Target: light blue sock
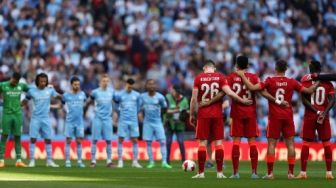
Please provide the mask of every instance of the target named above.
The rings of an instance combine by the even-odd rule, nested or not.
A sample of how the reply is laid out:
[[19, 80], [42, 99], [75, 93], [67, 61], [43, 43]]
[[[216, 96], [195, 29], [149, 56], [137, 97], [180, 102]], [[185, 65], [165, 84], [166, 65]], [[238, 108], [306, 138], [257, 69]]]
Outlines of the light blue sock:
[[95, 163], [96, 161], [96, 150], [97, 146], [96, 145], [97, 141], [95, 140], [92, 141], [91, 152], [91, 161]]
[[66, 143], [65, 149], [65, 153], [66, 161], [70, 161], [70, 144]]
[[79, 145], [78, 142], [76, 148], [77, 146], [76, 150], [77, 148], [77, 156], [78, 162], [81, 162], [82, 160], [82, 144], [80, 143]]
[[45, 144], [47, 156], [47, 160], [50, 161], [52, 160], [52, 145], [50, 144]]
[[122, 160], [123, 147], [123, 143], [122, 142], [118, 142], [118, 160]]
[[106, 141], [106, 150], [107, 158], [107, 162], [111, 162], [112, 150], [111, 141]]
[[147, 149], [148, 159], [150, 163], [155, 161], [153, 161], [152, 144], [152, 141], [147, 141]]
[[162, 162], [165, 163], [167, 162], [167, 150], [166, 141], [164, 140], [160, 140], [160, 146], [162, 158]]
[[29, 148], [30, 156], [30, 160], [34, 160], [35, 154], [35, 143], [30, 143]]
[[134, 143], [133, 144], [133, 161], [137, 161], [138, 159], [138, 142]]

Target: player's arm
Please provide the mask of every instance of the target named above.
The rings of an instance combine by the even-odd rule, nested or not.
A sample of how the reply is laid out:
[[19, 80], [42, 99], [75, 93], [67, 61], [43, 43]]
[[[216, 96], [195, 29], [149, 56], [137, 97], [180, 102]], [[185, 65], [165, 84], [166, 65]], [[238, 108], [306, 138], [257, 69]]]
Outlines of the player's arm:
[[305, 107], [312, 111], [316, 113], [318, 113], [318, 111], [310, 102], [308, 98], [307, 94], [303, 94], [302, 92], [301, 96], [302, 102]]
[[319, 114], [319, 118], [318, 118], [320, 122], [323, 122], [324, 118], [328, 115], [330, 110], [332, 109], [335, 104], [336, 100], [335, 99], [335, 95], [336, 94], [332, 93], [328, 95], [328, 105], [326, 109], [326, 110]]
[[252, 104], [253, 102], [252, 100], [248, 99], [244, 99], [239, 96], [233, 91], [231, 89], [228, 85], [224, 85], [222, 89], [226, 94], [235, 100], [243, 104], [248, 105]]
[[327, 81], [336, 81], [336, 74], [318, 74], [314, 73], [316, 74], [311, 74], [311, 78], [312, 80]]
[[197, 113], [197, 103], [198, 91], [199, 93], [198, 89], [194, 88], [193, 87], [192, 94], [192, 95], [190, 103], [190, 118], [189, 120], [191, 125], [195, 126], [195, 121]]
[[315, 82], [312, 86], [308, 87], [310, 88], [303, 87], [301, 91], [302, 93], [311, 94], [315, 92], [320, 83], [320, 81]]
[[236, 71], [236, 72], [241, 78], [243, 82], [250, 91], [258, 91], [262, 89], [262, 87], [260, 83], [254, 84], [246, 77], [244, 73], [246, 72], [242, 70], [238, 70], [240, 71]]
[[207, 106], [212, 104], [220, 100], [222, 100], [225, 95], [226, 94], [222, 91], [220, 91], [217, 95], [208, 101], [202, 101], [200, 102], [199, 107]]
[[278, 100], [273, 96], [265, 89], [261, 91], [260, 94], [268, 100], [273, 102], [281, 106], [288, 107], [289, 107], [289, 103], [286, 101], [282, 101]]

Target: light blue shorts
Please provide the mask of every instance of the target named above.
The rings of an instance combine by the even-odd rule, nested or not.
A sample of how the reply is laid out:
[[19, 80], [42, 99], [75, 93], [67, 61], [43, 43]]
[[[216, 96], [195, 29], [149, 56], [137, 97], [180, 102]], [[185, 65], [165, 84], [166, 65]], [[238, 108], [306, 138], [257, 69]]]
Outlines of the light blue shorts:
[[31, 118], [30, 125], [29, 134], [31, 139], [32, 138], [39, 138], [39, 136], [40, 134], [43, 139], [51, 139], [52, 137], [52, 130], [51, 123], [49, 118]]
[[103, 139], [109, 141], [112, 139], [112, 131], [113, 133], [112, 124], [112, 118], [108, 118], [104, 119], [97, 117], [95, 117], [92, 124], [92, 139], [95, 140], [99, 140]]
[[130, 137], [132, 138], [139, 137], [139, 127], [137, 122], [120, 122], [119, 120], [118, 127], [118, 131], [117, 133], [119, 137], [124, 137], [122, 138]]
[[143, 140], [147, 141], [151, 141], [155, 139], [160, 140], [166, 140], [166, 138], [164, 128], [162, 122], [155, 123], [153, 122], [148, 123], [144, 122], [143, 129]]
[[76, 123], [76, 124], [69, 122], [65, 122], [65, 136], [68, 138], [74, 138], [72, 137], [79, 138], [84, 138], [84, 124], [82, 123]]

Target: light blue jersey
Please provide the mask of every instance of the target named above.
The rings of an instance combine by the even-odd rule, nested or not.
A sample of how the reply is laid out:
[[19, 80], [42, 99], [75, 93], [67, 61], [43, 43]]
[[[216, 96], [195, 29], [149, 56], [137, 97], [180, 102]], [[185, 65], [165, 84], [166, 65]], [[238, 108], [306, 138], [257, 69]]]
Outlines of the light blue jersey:
[[94, 90], [93, 89], [91, 98], [95, 101], [96, 107], [95, 111], [96, 113], [96, 117], [98, 117], [102, 119], [104, 119], [112, 117], [112, 110], [113, 94], [113, 90], [108, 88], [106, 90], [100, 89], [102, 88], [98, 88]]
[[59, 94], [53, 89], [55, 88], [47, 87], [43, 89], [40, 89], [36, 87], [31, 87], [27, 93], [27, 94], [26, 98], [33, 101], [33, 106], [32, 115], [30, 123], [30, 128], [29, 133], [31, 138], [38, 138], [39, 136], [40, 131], [41, 133], [42, 138], [47, 139], [51, 139], [52, 135], [52, 130], [51, 123], [49, 119], [50, 103], [52, 98], [57, 96]]
[[32, 118], [49, 118], [50, 104], [52, 98], [57, 96], [58, 94], [55, 90], [54, 88], [48, 87], [47, 87], [43, 89], [42, 90], [36, 87], [33, 87], [29, 89], [27, 93], [27, 99], [32, 99], [33, 103]]
[[86, 94], [82, 91], [81, 91], [77, 93], [67, 93], [63, 94], [62, 102], [66, 105], [66, 113], [67, 111], [65, 125], [66, 130], [65, 131], [65, 135], [68, 137], [84, 137], [84, 126], [83, 121], [84, 107], [86, 99]]
[[143, 133], [143, 139], [147, 141], [152, 140], [154, 139], [154, 135], [158, 140], [164, 140], [166, 139], [162, 122], [161, 115], [161, 109], [163, 108], [167, 108], [167, 104], [164, 96], [160, 93], [156, 92], [154, 96], [149, 96], [148, 92], [141, 94], [142, 108], [144, 112]]
[[95, 101], [95, 107], [96, 105], [95, 113], [95, 117], [93, 121], [92, 128], [92, 136], [94, 141], [100, 140], [102, 138], [109, 141], [112, 139], [112, 107], [113, 97], [114, 93], [112, 89], [108, 89], [104, 90], [102, 88], [98, 88], [94, 90], [93, 89], [91, 98]]
[[134, 137], [138, 137], [139, 135], [138, 118], [138, 113], [140, 109], [141, 103], [140, 94], [132, 89], [131, 93], [124, 90], [114, 96], [114, 100], [119, 106], [118, 110], [119, 112], [118, 134], [119, 137], [128, 137], [126, 136]]

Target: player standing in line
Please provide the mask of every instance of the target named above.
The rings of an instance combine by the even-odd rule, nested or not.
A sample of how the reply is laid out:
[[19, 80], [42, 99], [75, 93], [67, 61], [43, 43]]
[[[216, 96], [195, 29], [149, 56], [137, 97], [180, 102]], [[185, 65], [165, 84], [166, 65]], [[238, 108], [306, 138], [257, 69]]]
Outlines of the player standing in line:
[[[255, 92], [248, 90], [240, 77], [234, 72], [227, 76], [228, 83], [231, 89], [236, 92], [236, 94], [243, 98], [248, 99], [253, 101], [252, 105], [244, 105], [236, 101], [232, 101], [230, 115], [232, 120], [231, 127], [231, 135], [233, 138], [233, 144], [231, 157], [233, 165], [233, 175], [229, 178], [234, 179], [239, 179], [240, 177], [238, 170], [239, 169], [240, 147], [240, 142], [242, 137], [248, 138], [248, 142], [250, 147], [250, 153], [252, 172], [251, 179], [258, 179], [259, 177], [257, 174], [258, 156], [258, 152], [255, 141], [258, 136], [257, 116], [256, 107], [256, 99]], [[248, 67], [248, 59], [246, 56], [240, 55], [236, 57], [236, 66], [237, 70], [242, 70], [246, 71]], [[256, 75], [251, 73], [245, 72], [245, 76], [253, 83], [255, 84], [259, 83], [259, 79]], [[216, 101], [220, 100], [225, 95], [221, 91], [218, 95], [209, 101], [200, 105], [202, 106], [211, 104]], [[274, 100], [274, 97], [266, 93], [260, 93], [270, 100]], [[282, 105], [289, 105], [285, 101]]]
[[10, 134], [14, 135], [15, 144], [16, 160], [17, 160], [15, 166], [18, 167], [27, 167], [27, 165], [21, 161], [21, 142], [22, 126], [23, 122], [22, 118], [21, 99], [21, 94], [28, 91], [29, 89], [27, 85], [23, 83], [18, 83], [22, 76], [18, 73], [14, 72], [12, 76], [9, 81], [1, 82], [0, 85], [0, 93], [3, 97], [3, 107], [2, 126], [0, 132], [1, 132], [0, 153], [0, 168], [5, 167], [4, 156], [7, 139]]
[[72, 138], [74, 137], [76, 138], [77, 160], [77, 166], [81, 168], [85, 168], [85, 164], [82, 161], [82, 146], [81, 142], [84, 138], [84, 134], [83, 109], [86, 105], [85, 102], [87, 98], [84, 92], [80, 90], [80, 81], [78, 77], [75, 76], [70, 79], [71, 87], [72, 91], [68, 93], [64, 93], [62, 99], [62, 103], [65, 104], [66, 108], [65, 133], [66, 138], [65, 155], [66, 156], [65, 167], [71, 167], [70, 154], [70, 146]]
[[[316, 89], [319, 83], [319, 82], [316, 83], [309, 88], [303, 87], [299, 82], [294, 79], [286, 77], [285, 73], [287, 69], [287, 62], [283, 60], [276, 61], [276, 75], [272, 77], [268, 77], [265, 82], [261, 82], [257, 84], [252, 84], [249, 80], [245, 75], [245, 70], [240, 70], [236, 72], [242, 79], [245, 84], [249, 90], [253, 91], [260, 90], [266, 90], [270, 95], [274, 96], [275, 100], [269, 100], [269, 115], [268, 117], [269, 121], [267, 129], [268, 146], [267, 151], [267, 166], [268, 170], [267, 175], [262, 178], [267, 179], [274, 179], [273, 170], [274, 163], [275, 159], [275, 149], [277, 141], [280, 137], [281, 132], [285, 140], [288, 152], [288, 179], [294, 178], [293, 171], [294, 171], [295, 159], [294, 136], [295, 134], [293, 118], [293, 111], [291, 103], [294, 90], [301, 93], [313, 93]], [[285, 101], [290, 102], [288, 107], [281, 106], [279, 105]]]
[[147, 92], [141, 94], [141, 100], [142, 108], [144, 113], [143, 130], [143, 140], [145, 140], [147, 144], [147, 152], [149, 159], [149, 163], [146, 168], [152, 168], [155, 166], [153, 158], [152, 149], [152, 142], [155, 137], [159, 141], [160, 145], [161, 152], [162, 158], [162, 162], [161, 166], [168, 169], [172, 168], [167, 162], [167, 153], [166, 138], [162, 121], [161, 113], [162, 115], [161, 109], [165, 111], [167, 108], [167, 104], [164, 96], [160, 93], [156, 91], [156, 82], [152, 79], [147, 80], [145, 85]]
[[106, 161], [107, 167], [112, 168], [112, 158], [111, 160], [112, 152], [112, 147], [111, 143], [112, 135], [112, 106], [114, 91], [110, 88], [108, 88], [109, 78], [107, 74], [104, 74], [101, 78], [100, 83], [100, 87], [92, 91], [91, 98], [91, 103], [95, 100], [95, 115], [94, 119], [92, 123], [92, 137], [91, 158], [91, 163], [90, 167], [96, 167], [96, 151], [97, 147], [96, 145], [98, 140], [102, 138], [106, 141], [106, 151], [107, 157]]
[[28, 99], [33, 101], [33, 107], [31, 119], [30, 124], [30, 144], [29, 148], [30, 158], [29, 167], [35, 167], [35, 145], [36, 141], [39, 136], [39, 132], [41, 131], [41, 136], [45, 141], [45, 145], [47, 156], [47, 160], [46, 167], [59, 167], [59, 165], [55, 164], [52, 159], [52, 144], [51, 146], [52, 130], [51, 123], [49, 117], [50, 108], [50, 104], [52, 99], [60, 96], [53, 87], [48, 87], [48, 77], [45, 73], [41, 73], [36, 76], [35, 83], [36, 87], [30, 88], [27, 93], [26, 100], [22, 104], [26, 104]]
[[[301, 171], [297, 178], [303, 179], [307, 179], [306, 168], [307, 170], [307, 163], [309, 156], [309, 149], [310, 145], [316, 138], [316, 131], [318, 132], [318, 136], [322, 143], [324, 147], [324, 153], [326, 165], [326, 179], [334, 179], [332, 172], [332, 153], [330, 140], [331, 136], [331, 130], [329, 118], [329, 113], [330, 109], [334, 106], [335, 102], [335, 93], [334, 88], [331, 82], [327, 81], [322, 81], [313, 94], [309, 95], [302, 94], [302, 101], [306, 108], [305, 109], [304, 119], [302, 129], [301, 136], [303, 140], [303, 144], [301, 152]], [[321, 63], [314, 60], [310, 62], [309, 68], [311, 74], [319, 74], [321, 71]], [[305, 75], [301, 81], [303, 86], [309, 87], [315, 83], [309, 80], [309, 75]]]
[[227, 94], [236, 100], [247, 105], [252, 103], [252, 101], [247, 99], [243, 99], [234, 93], [230, 88], [227, 83], [226, 79], [224, 75], [214, 71], [216, 70], [214, 62], [211, 60], [207, 60], [203, 67], [203, 73], [201, 73], [195, 77], [190, 106], [190, 121], [194, 126], [196, 115], [197, 113], [196, 139], [199, 139], [198, 158], [198, 165], [199, 169], [197, 175], [193, 176], [193, 178], [205, 178], [204, 172], [204, 168], [207, 154], [206, 153], [207, 140], [211, 137], [211, 140], [215, 141], [215, 157], [217, 165], [217, 178], [226, 178], [223, 174], [222, 170], [223, 166], [223, 161], [224, 153], [223, 149], [222, 140], [224, 137], [224, 129], [222, 115], [222, 100], [208, 106], [197, 108], [197, 104], [203, 101], [208, 101], [218, 94], [221, 89]]
[[135, 82], [133, 79], [129, 78], [126, 82], [125, 90], [122, 91], [114, 96], [114, 100], [119, 106], [118, 129], [118, 164], [117, 168], [123, 168], [123, 161], [122, 156], [123, 146], [123, 142], [126, 137], [130, 136], [133, 146], [133, 158], [132, 167], [139, 168], [143, 168], [138, 162], [138, 142], [139, 132], [138, 117], [140, 109], [141, 103], [140, 95], [137, 91], [133, 90], [133, 85]]

